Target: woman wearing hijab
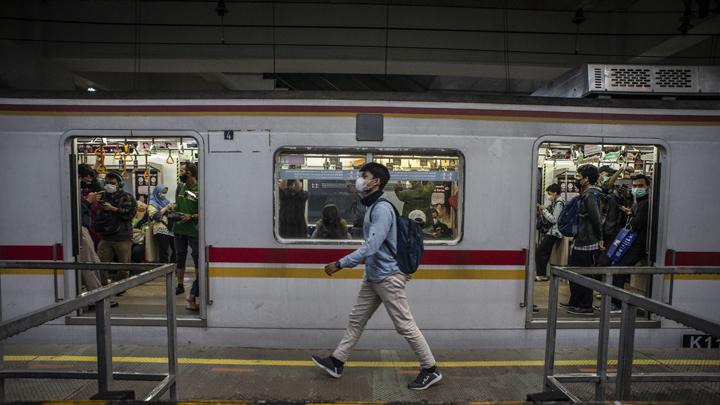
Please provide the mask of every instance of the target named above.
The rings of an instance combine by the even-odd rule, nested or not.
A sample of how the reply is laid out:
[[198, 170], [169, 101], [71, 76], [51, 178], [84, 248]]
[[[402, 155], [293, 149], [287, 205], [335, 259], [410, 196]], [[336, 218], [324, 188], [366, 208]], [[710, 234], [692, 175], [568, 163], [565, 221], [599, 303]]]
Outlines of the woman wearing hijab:
[[322, 208], [322, 218], [317, 222], [315, 230], [310, 238], [315, 239], [347, 239], [351, 236], [348, 233], [346, 221], [339, 216], [338, 208], [333, 204], [328, 204]]
[[167, 215], [175, 209], [175, 205], [167, 199], [168, 187], [163, 184], [158, 184], [154, 189], [150, 198], [150, 203], [148, 207], [148, 214], [153, 221], [152, 230], [158, 248], [159, 262], [164, 263], [170, 263], [175, 261], [174, 240], [174, 236], [168, 227], [168, 219]]

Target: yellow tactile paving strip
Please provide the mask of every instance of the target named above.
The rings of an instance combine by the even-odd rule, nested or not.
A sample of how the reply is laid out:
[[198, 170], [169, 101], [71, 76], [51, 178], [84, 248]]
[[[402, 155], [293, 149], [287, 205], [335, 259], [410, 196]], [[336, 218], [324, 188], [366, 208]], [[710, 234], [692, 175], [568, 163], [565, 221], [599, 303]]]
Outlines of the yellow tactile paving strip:
[[[202, 358], [191, 358], [179, 357], [178, 364], [216, 366], [221, 365], [244, 366], [310, 367], [314, 367], [314, 363], [309, 360], [266, 360], [244, 359]], [[545, 364], [543, 360], [495, 360], [491, 361], [458, 361], [438, 362], [438, 366], [443, 367], [466, 368], [489, 367], [541, 367]], [[97, 362], [96, 356], [85, 356], [63, 355], [54, 356], [32, 355], [6, 355], [2, 358], [7, 362]], [[633, 359], [633, 365], [664, 365], [687, 366], [720, 366], [720, 359], [664, 359], [660, 360], [646, 359]], [[359, 361], [346, 362], [345, 367], [398, 368], [417, 367], [417, 362], [360, 361]], [[113, 356], [113, 362], [145, 364], [154, 363], [163, 364], [169, 361], [164, 357]], [[596, 366], [596, 360], [555, 360], [555, 366]], [[617, 360], [609, 360], [608, 365], [617, 365]]]

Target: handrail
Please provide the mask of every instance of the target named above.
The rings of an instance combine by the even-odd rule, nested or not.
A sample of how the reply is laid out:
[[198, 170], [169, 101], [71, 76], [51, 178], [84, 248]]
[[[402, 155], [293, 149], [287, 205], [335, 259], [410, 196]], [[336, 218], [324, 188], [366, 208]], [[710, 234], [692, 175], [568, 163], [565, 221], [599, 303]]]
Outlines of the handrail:
[[[126, 380], [161, 381], [145, 399], [146, 401], [159, 399], [169, 389], [171, 401], [177, 399], [176, 377], [177, 367], [177, 332], [174, 286], [175, 264], [138, 264], [104, 263], [40, 262], [0, 262], [0, 269], [58, 269], [88, 271], [96, 270], [109, 271], [146, 270], [139, 274], [94, 290], [83, 293], [72, 299], [56, 303], [0, 323], [0, 341], [95, 303], [96, 311], [96, 332], [98, 372], [66, 372], [15, 370], [0, 370], [0, 400], [4, 399], [4, 379], [13, 378], [98, 379], [99, 396], [108, 395], [113, 379]], [[168, 374], [148, 373], [113, 373], [112, 368], [112, 353], [110, 311], [110, 298], [122, 292], [146, 283], [165, 275], [168, 348]]]
[[[545, 391], [556, 390], [561, 392], [574, 402], [580, 402], [562, 383], [585, 382], [596, 383], [595, 400], [603, 402], [605, 395], [605, 385], [613, 380], [616, 384], [615, 395], [617, 400], [626, 400], [630, 393], [631, 381], [653, 382], [657, 381], [670, 382], [687, 382], [720, 381], [720, 373], [666, 373], [632, 374], [632, 361], [634, 340], [636, 309], [641, 308], [663, 317], [715, 336], [720, 336], [720, 323], [702, 317], [687, 311], [677, 309], [668, 304], [621, 289], [610, 284], [612, 275], [631, 274], [720, 274], [720, 267], [682, 267], [678, 266], [656, 267], [569, 267], [551, 266], [549, 283], [548, 322], [544, 374]], [[559, 290], [559, 281], [561, 277], [581, 286], [598, 291], [601, 295], [601, 313], [598, 344], [596, 373], [554, 374]], [[618, 374], [607, 373], [607, 369], [611, 297], [622, 302], [622, 311], [618, 357]], [[602, 274], [602, 282], [587, 276]]]

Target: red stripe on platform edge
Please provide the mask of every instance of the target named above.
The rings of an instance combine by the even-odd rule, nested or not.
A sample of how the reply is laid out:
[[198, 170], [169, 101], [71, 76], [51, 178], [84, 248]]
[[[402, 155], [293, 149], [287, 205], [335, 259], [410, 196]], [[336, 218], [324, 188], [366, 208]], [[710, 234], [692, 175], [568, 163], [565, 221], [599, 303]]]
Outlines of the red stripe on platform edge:
[[[53, 246], [23, 245], [0, 245], [0, 260], [14, 260], [18, 261], [25, 260], [53, 260]], [[62, 246], [58, 246], [55, 260], [63, 260], [63, 251]]]
[[[209, 252], [209, 261], [217, 263], [248, 263], [325, 264], [338, 259], [352, 252], [352, 250], [342, 249], [311, 249], [289, 248], [250, 248], [210, 247]], [[430, 265], [503, 265], [525, 266], [525, 260], [524, 251], [494, 250], [426, 250], [421, 264]]]
[[[720, 252], [676, 252], [676, 257], [675, 266], [720, 266]], [[672, 265], [672, 252], [667, 250], [665, 260], [666, 265]]]
[[371, 106], [319, 106], [285, 105], [248, 105], [244, 106], [220, 105], [183, 105], [161, 106], [131, 105], [43, 105], [0, 104], [0, 111], [31, 112], [61, 112], [118, 113], [190, 113], [194, 112], [235, 113], [346, 113], [350, 114], [359, 113], [392, 114], [466, 116], [487, 116], [565, 119], [655, 121], [720, 122], [720, 116], [684, 115], [620, 114], [616, 113], [594, 113], [520, 110], [495, 110], [456, 108], [393, 107]]

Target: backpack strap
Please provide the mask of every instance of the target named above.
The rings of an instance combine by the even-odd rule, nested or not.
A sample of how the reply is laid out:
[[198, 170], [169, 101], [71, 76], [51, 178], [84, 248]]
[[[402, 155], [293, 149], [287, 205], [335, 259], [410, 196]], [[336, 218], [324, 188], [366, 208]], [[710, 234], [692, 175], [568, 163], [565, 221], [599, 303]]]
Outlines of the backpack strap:
[[[384, 201], [390, 205], [394, 212], [396, 217], [395, 220], [399, 217], [399, 213], [395, 207], [388, 199], [380, 198], [370, 207], [370, 211], [369, 218], [372, 224], [372, 213], [374, 209], [377, 204]], [[395, 259], [397, 259], [397, 251], [393, 251], [392, 247], [389, 244], [387, 238], [383, 241], [383, 245], [385, 245], [392, 254]], [[397, 224], [396, 229], [397, 231]]]

